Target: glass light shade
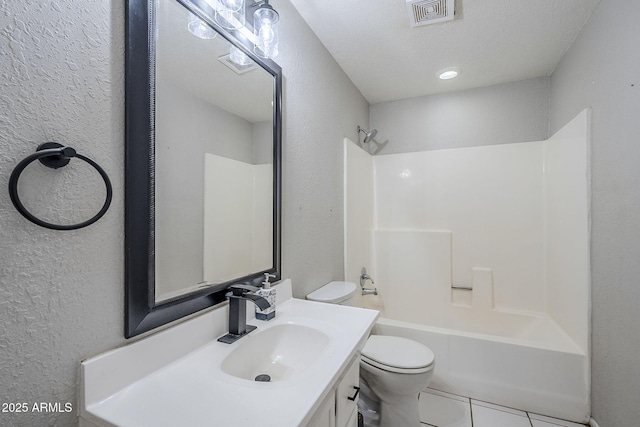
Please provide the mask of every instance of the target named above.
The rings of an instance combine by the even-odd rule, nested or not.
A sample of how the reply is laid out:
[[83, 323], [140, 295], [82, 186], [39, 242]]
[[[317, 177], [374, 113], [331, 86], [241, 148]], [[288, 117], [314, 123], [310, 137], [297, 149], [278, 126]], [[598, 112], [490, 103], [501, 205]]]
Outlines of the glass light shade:
[[230, 48], [230, 57], [229, 57], [232, 62], [238, 65], [245, 66], [249, 65], [252, 61], [251, 60], [246, 54], [236, 47], [232, 45]]
[[279, 15], [269, 4], [263, 4], [254, 12], [254, 28], [255, 42], [254, 51], [259, 57], [266, 58], [275, 58], [278, 54], [278, 27]]
[[218, 9], [216, 7], [215, 21], [222, 27], [226, 29], [239, 29], [245, 25], [244, 0], [220, 0]]
[[191, 33], [196, 36], [202, 39], [212, 39], [217, 36], [217, 32], [211, 28], [203, 21], [195, 15], [189, 12], [189, 17], [188, 28]]

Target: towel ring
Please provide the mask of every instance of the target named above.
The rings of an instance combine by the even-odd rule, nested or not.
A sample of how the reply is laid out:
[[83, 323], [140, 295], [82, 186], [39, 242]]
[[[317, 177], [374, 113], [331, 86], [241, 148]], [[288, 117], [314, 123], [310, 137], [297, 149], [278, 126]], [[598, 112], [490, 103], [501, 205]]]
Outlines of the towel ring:
[[[18, 212], [31, 222], [46, 228], [57, 230], [73, 230], [82, 228], [92, 224], [98, 220], [105, 214], [109, 207], [112, 199], [112, 186], [107, 174], [96, 162], [76, 152], [73, 148], [64, 146], [55, 142], [47, 142], [38, 146], [37, 151], [24, 159], [15, 167], [10, 176], [9, 183], [9, 192], [11, 200]], [[66, 166], [72, 157], [76, 157], [86, 162], [98, 171], [103, 179], [106, 187], [106, 200], [100, 211], [93, 217], [86, 221], [77, 224], [67, 225], [51, 224], [36, 217], [28, 211], [19, 199], [17, 188], [18, 182], [20, 175], [26, 167], [36, 159], [46, 166], [55, 169]]]

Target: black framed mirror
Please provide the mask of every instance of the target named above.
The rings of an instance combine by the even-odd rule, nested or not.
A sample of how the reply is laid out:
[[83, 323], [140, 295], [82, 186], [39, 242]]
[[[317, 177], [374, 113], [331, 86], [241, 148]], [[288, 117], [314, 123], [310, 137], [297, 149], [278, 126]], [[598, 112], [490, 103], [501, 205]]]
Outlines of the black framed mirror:
[[128, 0], [126, 21], [125, 96], [125, 337], [129, 338], [224, 301], [227, 287], [235, 283], [259, 285], [266, 273], [275, 275], [275, 280], [281, 280], [281, 69], [275, 62], [257, 57], [243, 30], [226, 30], [217, 25], [213, 8], [204, 0]]

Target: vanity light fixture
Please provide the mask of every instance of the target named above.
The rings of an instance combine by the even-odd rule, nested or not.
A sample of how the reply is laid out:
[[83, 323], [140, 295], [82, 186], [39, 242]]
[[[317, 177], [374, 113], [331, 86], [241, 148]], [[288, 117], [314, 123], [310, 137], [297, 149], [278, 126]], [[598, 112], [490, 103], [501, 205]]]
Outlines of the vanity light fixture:
[[268, 0], [264, 0], [261, 2], [254, 2], [254, 5], [260, 4], [254, 13], [254, 34], [255, 38], [254, 45], [254, 51], [259, 57], [266, 58], [275, 58], [278, 54], [278, 30], [279, 14], [268, 2]]
[[226, 29], [241, 29], [245, 24], [244, 0], [218, 0], [218, 4], [216, 8], [215, 21], [222, 27]]
[[[279, 33], [278, 29], [279, 13], [269, 4], [269, 0], [258, 0], [247, 6], [247, 9], [256, 7], [253, 16], [253, 32], [246, 26], [245, 9], [245, 0], [203, 0], [215, 9], [215, 22], [223, 28], [240, 31], [242, 37], [246, 37], [254, 46], [254, 53], [261, 58], [269, 59], [277, 56], [279, 52]], [[211, 39], [217, 34], [195, 15], [191, 14], [188, 28], [195, 35], [204, 39]]]
[[188, 30], [194, 35], [202, 39], [212, 39], [217, 36], [217, 32], [210, 27], [198, 17], [192, 13], [189, 13]]
[[437, 76], [442, 80], [448, 80], [452, 79], [456, 77], [460, 74], [460, 69], [455, 67], [451, 67], [440, 71]]

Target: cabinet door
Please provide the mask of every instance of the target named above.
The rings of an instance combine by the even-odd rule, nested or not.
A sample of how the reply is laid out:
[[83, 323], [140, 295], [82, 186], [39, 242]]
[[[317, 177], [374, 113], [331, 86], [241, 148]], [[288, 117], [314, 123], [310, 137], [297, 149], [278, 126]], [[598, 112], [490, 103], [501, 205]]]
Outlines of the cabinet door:
[[[336, 393], [336, 423], [337, 427], [351, 427], [355, 415], [357, 411], [357, 395], [359, 391], [359, 356], [356, 356], [338, 385]], [[355, 419], [358, 419], [356, 414]]]
[[358, 427], [358, 412], [359, 411], [355, 410], [347, 422], [345, 427]]
[[313, 417], [311, 421], [306, 425], [309, 427], [336, 427], [335, 398], [334, 394], [332, 392], [325, 400], [320, 407], [316, 412]]

